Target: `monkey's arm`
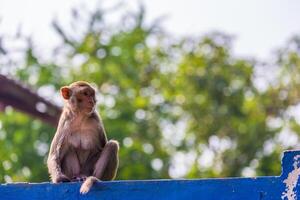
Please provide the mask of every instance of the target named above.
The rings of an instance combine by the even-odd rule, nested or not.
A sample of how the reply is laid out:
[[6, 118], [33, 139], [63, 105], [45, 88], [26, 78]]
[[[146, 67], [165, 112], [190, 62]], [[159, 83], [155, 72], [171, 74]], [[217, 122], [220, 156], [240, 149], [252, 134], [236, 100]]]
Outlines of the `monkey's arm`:
[[52, 181], [55, 183], [59, 182], [63, 182], [68, 181], [68, 178], [62, 173], [61, 164], [61, 157], [63, 156], [64, 152], [63, 144], [65, 136], [65, 134], [61, 131], [58, 130], [55, 134], [55, 135], [51, 144], [47, 162], [48, 169], [51, 176]]
[[107, 138], [104, 126], [101, 118], [99, 114], [94, 113], [93, 118], [94, 116], [94, 124], [98, 133], [99, 141], [100, 139], [100, 144], [101, 148], [105, 148], [104, 147], [106, 144], [108, 140], [107, 139]]
[[107, 142], [107, 138], [106, 133], [104, 127], [102, 123], [100, 123], [100, 125], [98, 127], [99, 136], [101, 147], [104, 148], [104, 146], [105, 146]]

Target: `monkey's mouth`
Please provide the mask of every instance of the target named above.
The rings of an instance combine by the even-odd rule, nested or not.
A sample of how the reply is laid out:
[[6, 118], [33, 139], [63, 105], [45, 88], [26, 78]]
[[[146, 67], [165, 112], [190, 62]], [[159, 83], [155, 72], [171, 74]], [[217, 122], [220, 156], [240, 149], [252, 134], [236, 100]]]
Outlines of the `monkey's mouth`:
[[88, 112], [90, 112], [94, 111], [95, 107], [95, 106], [90, 105], [92, 106], [87, 106], [85, 110]]
[[88, 102], [87, 105], [87, 107], [95, 107], [95, 104], [92, 102]]

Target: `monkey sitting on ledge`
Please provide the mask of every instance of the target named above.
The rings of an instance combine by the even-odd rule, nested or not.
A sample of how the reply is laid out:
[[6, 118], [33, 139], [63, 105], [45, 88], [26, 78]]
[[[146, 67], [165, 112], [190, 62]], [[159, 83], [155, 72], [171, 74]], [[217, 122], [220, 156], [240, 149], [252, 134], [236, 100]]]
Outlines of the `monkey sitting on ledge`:
[[107, 141], [105, 130], [103, 124], [99, 115], [95, 109], [96, 104], [95, 91], [88, 82], [79, 81], [71, 84], [71, 85], [62, 87], [60, 91], [65, 102], [56, 132], [51, 145], [48, 157], [47, 164], [50, 176], [53, 183], [57, 183], [73, 181], [84, 181], [80, 189], [80, 193], [84, 194], [88, 192], [95, 181], [104, 180], [112, 180], [115, 178], [118, 166], [118, 156], [119, 146], [117, 141], [111, 140]]

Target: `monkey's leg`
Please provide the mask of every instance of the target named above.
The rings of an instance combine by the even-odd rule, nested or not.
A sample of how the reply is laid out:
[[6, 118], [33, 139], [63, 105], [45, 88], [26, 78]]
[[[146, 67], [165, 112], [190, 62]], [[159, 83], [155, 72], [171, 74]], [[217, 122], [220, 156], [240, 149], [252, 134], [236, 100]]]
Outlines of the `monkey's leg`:
[[118, 166], [119, 161], [118, 160], [118, 156], [119, 146], [117, 141], [111, 140], [109, 141], [108, 141], [104, 147], [102, 152], [101, 152], [100, 156], [95, 165], [93, 176], [94, 176], [101, 180], [112, 180], [115, 178]]
[[80, 164], [76, 153], [74, 149], [73, 151], [69, 151], [66, 155], [63, 161], [62, 165], [62, 169], [65, 175], [66, 174], [72, 181], [76, 181], [80, 174]]

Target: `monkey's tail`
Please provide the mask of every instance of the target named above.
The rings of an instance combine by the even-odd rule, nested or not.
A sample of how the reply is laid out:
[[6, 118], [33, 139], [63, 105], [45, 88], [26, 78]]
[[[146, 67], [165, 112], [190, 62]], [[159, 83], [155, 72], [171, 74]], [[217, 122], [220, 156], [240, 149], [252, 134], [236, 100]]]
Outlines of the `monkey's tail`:
[[82, 194], [86, 194], [90, 190], [94, 183], [95, 182], [100, 180], [98, 179], [97, 178], [93, 176], [88, 176], [90, 177], [87, 177], [85, 181], [83, 183], [80, 189], [80, 193]]

